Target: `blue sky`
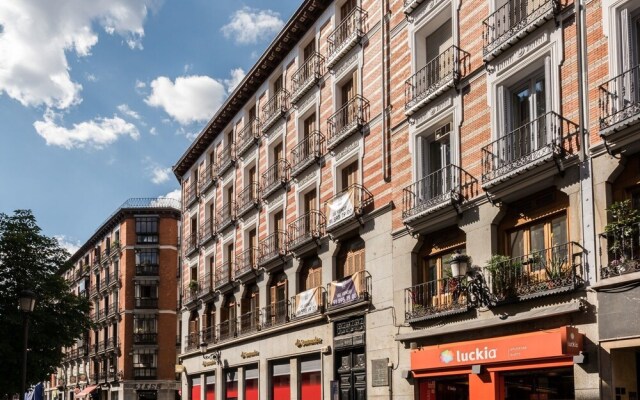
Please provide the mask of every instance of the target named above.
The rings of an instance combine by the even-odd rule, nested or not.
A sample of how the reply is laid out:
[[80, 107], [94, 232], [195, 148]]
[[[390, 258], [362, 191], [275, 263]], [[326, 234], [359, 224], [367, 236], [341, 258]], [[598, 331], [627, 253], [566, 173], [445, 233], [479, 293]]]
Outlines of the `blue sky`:
[[32, 209], [45, 234], [57, 237], [71, 249], [85, 241], [104, 219], [128, 197], [177, 196], [178, 183], [170, 169], [238, 82], [251, 67], [299, 4], [300, 0], [254, 0], [244, 1], [198, 0], [55, 0], [0, 1], [0, 193], [0, 212], [9, 213], [16, 209]]

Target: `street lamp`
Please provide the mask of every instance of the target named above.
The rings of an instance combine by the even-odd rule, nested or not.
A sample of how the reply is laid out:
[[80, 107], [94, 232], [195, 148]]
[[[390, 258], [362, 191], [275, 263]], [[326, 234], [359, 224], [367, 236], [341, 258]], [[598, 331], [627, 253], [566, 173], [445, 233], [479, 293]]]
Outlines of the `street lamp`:
[[31, 291], [25, 290], [20, 293], [18, 308], [22, 312], [23, 318], [23, 355], [22, 372], [20, 399], [25, 400], [26, 384], [27, 354], [28, 333], [29, 315], [34, 309], [36, 301], [36, 295]]

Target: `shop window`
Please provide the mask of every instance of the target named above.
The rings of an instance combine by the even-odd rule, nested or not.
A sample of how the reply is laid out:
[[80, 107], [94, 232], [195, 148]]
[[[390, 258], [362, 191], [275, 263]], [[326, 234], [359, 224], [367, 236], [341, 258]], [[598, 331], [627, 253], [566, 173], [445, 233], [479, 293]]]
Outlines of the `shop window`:
[[[290, 366], [289, 360], [272, 364], [272, 400], [288, 400], [291, 398], [290, 389]], [[303, 397], [301, 398], [305, 399], [307, 398]]]
[[575, 399], [573, 367], [547, 370], [509, 372], [502, 374], [504, 385], [505, 400], [536, 399], [552, 400], [569, 399]]
[[252, 367], [245, 367], [244, 372], [245, 372], [244, 391], [244, 400], [259, 400], [259, 371], [256, 365]]
[[314, 357], [312, 358], [302, 359], [300, 363], [300, 396], [299, 398], [307, 400], [320, 400], [322, 393], [322, 386], [321, 371], [322, 365], [319, 357]]
[[[470, 399], [469, 394], [469, 385], [468, 376], [454, 376], [435, 379], [421, 379], [418, 384], [419, 396], [419, 400], [465, 400]], [[530, 398], [528, 397], [522, 397], [521, 399]]]
[[224, 400], [238, 400], [238, 383], [237, 370], [232, 370], [234, 371], [229, 371], [225, 373], [225, 381]]
[[350, 276], [358, 272], [365, 270], [365, 244], [361, 237], [353, 240], [345, 242], [341, 247], [340, 251], [337, 257], [337, 278], [340, 279]]
[[206, 389], [205, 396], [205, 400], [215, 400], [215, 375], [206, 375], [205, 380], [205, 386], [206, 384], [205, 391]]
[[190, 389], [191, 396], [191, 400], [200, 400], [201, 398], [201, 378], [198, 376], [194, 376], [190, 378], [191, 384], [191, 391]]

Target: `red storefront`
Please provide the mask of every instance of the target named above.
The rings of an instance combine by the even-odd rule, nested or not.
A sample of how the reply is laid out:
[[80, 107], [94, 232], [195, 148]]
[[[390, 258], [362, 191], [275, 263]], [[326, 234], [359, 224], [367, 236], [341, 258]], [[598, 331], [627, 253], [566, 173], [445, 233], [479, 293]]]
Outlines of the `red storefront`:
[[412, 351], [411, 356], [412, 376], [416, 379], [417, 393], [416, 398], [420, 400], [464, 400], [468, 399], [499, 400], [534, 399], [539, 400], [574, 399], [573, 380], [573, 356], [578, 354], [582, 349], [583, 336], [576, 328], [566, 327], [530, 333], [431, 346]]

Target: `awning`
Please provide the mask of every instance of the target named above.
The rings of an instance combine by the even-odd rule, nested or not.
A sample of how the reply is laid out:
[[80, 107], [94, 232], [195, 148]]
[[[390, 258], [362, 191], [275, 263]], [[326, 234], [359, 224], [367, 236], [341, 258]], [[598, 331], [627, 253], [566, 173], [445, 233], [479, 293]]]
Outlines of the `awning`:
[[97, 385], [90, 385], [92, 386], [88, 386], [83, 390], [76, 395], [75, 394], [75, 398], [80, 398], [84, 397], [89, 394], [97, 388]]

